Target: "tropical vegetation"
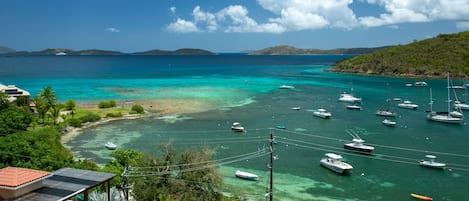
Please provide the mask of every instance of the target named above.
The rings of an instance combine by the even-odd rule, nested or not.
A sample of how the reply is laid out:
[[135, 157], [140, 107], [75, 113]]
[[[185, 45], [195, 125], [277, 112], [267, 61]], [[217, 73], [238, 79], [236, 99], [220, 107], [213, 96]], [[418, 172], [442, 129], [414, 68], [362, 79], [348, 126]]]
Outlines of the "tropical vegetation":
[[436, 37], [420, 41], [416, 41], [407, 45], [401, 45], [390, 47], [368, 54], [358, 56], [337, 62], [331, 70], [336, 72], [355, 73], [392, 76], [423, 77], [444, 77], [446, 72], [450, 72], [453, 77], [458, 77], [465, 78], [469, 77], [469, 31], [453, 34], [441, 34]]
[[[151, 155], [133, 150], [117, 149], [110, 154], [116, 159], [101, 168], [92, 160], [77, 160], [69, 149], [65, 148], [61, 143], [61, 133], [63, 128], [67, 126], [79, 127], [85, 122], [97, 121], [102, 117], [98, 114], [90, 112], [75, 111], [76, 104], [73, 100], [69, 100], [62, 104], [58, 102], [54, 91], [48, 85], [38, 95], [34, 97], [35, 105], [34, 109], [27, 106], [18, 106], [11, 103], [5, 93], [0, 92], [0, 168], [11, 166], [28, 168], [49, 171], [53, 171], [64, 167], [68, 167], [109, 172], [117, 175], [112, 181], [112, 185], [117, 188], [121, 188], [123, 183], [132, 186], [131, 195], [137, 200], [147, 201], [158, 200], [239, 200], [239, 197], [227, 197], [221, 194], [218, 189], [222, 183], [222, 177], [217, 170], [217, 163], [211, 162], [212, 150], [205, 148], [193, 148], [180, 152], [170, 145], [159, 148], [161, 154]], [[135, 104], [129, 113], [143, 113], [143, 107]], [[70, 111], [67, 116], [60, 113], [63, 109]], [[120, 111], [111, 115], [121, 115]], [[138, 167], [146, 168], [141, 172]], [[64, 121], [58, 121], [61, 117]], [[99, 192], [95, 195], [99, 198]]]

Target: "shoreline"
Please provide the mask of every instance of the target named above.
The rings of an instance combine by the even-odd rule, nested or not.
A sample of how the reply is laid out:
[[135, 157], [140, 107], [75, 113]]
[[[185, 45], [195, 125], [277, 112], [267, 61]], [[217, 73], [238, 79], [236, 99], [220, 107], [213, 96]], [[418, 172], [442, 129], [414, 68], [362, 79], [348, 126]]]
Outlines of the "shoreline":
[[[121, 117], [102, 117], [99, 121], [84, 123], [80, 128], [70, 126], [64, 127], [61, 133], [61, 143], [68, 148], [71, 148], [65, 144], [80, 134], [83, 130], [106, 124], [110, 122], [122, 120], [128, 120], [139, 119], [152, 116], [156, 116], [161, 117], [195, 113], [209, 111], [221, 107], [221, 105], [214, 101], [187, 99], [150, 99], [146, 100], [118, 100], [116, 108], [120, 108], [128, 111]], [[144, 108], [145, 114], [128, 114], [128, 112], [132, 106], [137, 104], [140, 105]], [[89, 111], [95, 110], [99, 111], [96, 104], [91, 104], [79, 104], [79, 107], [89, 109]]]

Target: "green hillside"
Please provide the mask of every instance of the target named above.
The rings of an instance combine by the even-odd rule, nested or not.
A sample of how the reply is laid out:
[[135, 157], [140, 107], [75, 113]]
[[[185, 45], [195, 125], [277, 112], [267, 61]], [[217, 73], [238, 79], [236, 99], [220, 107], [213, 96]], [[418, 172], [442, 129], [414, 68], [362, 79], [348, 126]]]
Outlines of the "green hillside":
[[469, 32], [462, 32], [454, 34], [441, 34], [436, 37], [416, 42], [406, 45], [400, 45], [386, 48], [370, 53], [337, 62], [331, 70], [337, 72], [382, 75], [389, 76], [418, 77], [444, 77], [446, 72], [451, 72], [453, 77], [469, 77]]

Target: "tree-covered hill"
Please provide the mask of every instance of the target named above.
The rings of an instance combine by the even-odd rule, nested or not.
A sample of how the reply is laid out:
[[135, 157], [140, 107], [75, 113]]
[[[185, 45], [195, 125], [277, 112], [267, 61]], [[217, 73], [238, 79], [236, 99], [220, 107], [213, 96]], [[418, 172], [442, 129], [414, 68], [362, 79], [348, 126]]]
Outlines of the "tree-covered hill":
[[263, 49], [249, 52], [249, 54], [254, 55], [289, 55], [293, 54], [298, 55], [321, 54], [361, 54], [370, 53], [380, 49], [385, 48], [386, 47], [366, 48], [341, 48], [328, 50], [314, 49], [305, 49], [293, 47], [291, 46], [284, 45], [282, 46], [276, 46]]
[[454, 34], [441, 34], [436, 37], [411, 43], [407, 45], [401, 45], [390, 47], [368, 54], [366, 54], [337, 62], [331, 70], [337, 72], [382, 75], [389, 76], [418, 77], [444, 77], [446, 72], [450, 72], [453, 77], [469, 77], [469, 32], [461, 32]]

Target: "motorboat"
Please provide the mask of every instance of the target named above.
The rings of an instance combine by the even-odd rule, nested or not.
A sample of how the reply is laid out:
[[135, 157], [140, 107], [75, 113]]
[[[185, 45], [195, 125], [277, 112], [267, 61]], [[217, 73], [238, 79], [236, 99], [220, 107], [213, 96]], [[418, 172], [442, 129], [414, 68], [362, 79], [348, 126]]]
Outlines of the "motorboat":
[[418, 81], [420, 82], [415, 82], [414, 85], [417, 86], [428, 86], [428, 84], [427, 83], [423, 81]]
[[[427, 116], [427, 119], [432, 121], [444, 123], [455, 124], [460, 124], [463, 120], [464, 119], [462, 113], [458, 111], [449, 111], [451, 110], [450, 105], [451, 100], [450, 99], [450, 90], [448, 86], [447, 88], [447, 111], [445, 112], [437, 112], [433, 111], [432, 107], [433, 103], [432, 96], [432, 91], [430, 88], [430, 104], [429, 102], [430, 108], [430, 112]], [[447, 79], [447, 84], [450, 85], [449, 74], [448, 72]]]
[[302, 108], [298, 107], [293, 107], [290, 109], [295, 110], [300, 110]]
[[408, 87], [412, 87], [412, 84], [410, 83], [406, 83], [405, 86]]
[[337, 154], [331, 153], [326, 153], [324, 159], [323, 157], [320, 161], [320, 165], [333, 171], [340, 174], [349, 174], [350, 172], [353, 168], [351, 165], [342, 161], [341, 162], [342, 156]]
[[105, 148], [109, 149], [110, 150], [115, 150], [117, 148], [117, 144], [116, 146], [115, 144], [111, 142], [107, 142], [106, 144], [105, 142]]
[[318, 109], [312, 113], [314, 114], [312, 115], [323, 118], [328, 119], [332, 116], [330, 112], [326, 111], [327, 110], [320, 108], [322, 109]]
[[415, 104], [408, 100], [404, 101], [403, 103], [399, 103], [398, 106], [399, 107], [407, 109], [414, 109], [414, 110], [418, 108], [419, 106], [416, 104]]
[[245, 130], [245, 128], [238, 122], [234, 122], [231, 127], [232, 130], [238, 132], [244, 132]]
[[365, 142], [365, 141], [357, 136], [354, 136], [352, 140], [352, 142], [346, 143], [344, 144], [344, 148], [347, 149], [360, 152], [363, 153], [367, 153], [367, 154], [373, 151], [375, 147], [362, 144]]
[[276, 126], [275, 127], [275, 128], [280, 129], [286, 129], [286, 126], [282, 125], [278, 125]]
[[436, 156], [432, 155], [427, 155], [425, 156], [427, 159], [420, 160], [419, 163], [422, 166], [428, 167], [441, 169], [446, 167], [446, 164], [444, 163], [435, 162]]
[[469, 110], [469, 104], [463, 103], [459, 101], [455, 101], [454, 104], [454, 108], [457, 109], [465, 110]]
[[393, 101], [401, 101], [403, 99], [399, 98], [395, 97], [397, 98], [393, 98]]
[[340, 94], [340, 96], [338, 100], [338, 101], [350, 103], [358, 103], [362, 101], [362, 99], [354, 96], [352, 94], [348, 94], [344, 92], [343, 94]]
[[430, 197], [422, 195], [411, 193], [410, 195], [415, 198], [422, 200], [432, 201], [433, 199]]
[[279, 86], [279, 89], [293, 89], [296, 87], [289, 85], [283, 85]]
[[235, 176], [239, 178], [247, 180], [251, 180], [255, 181], [258, 180], [258, 176], [255, 174], [251, 173], [238, 170], [235, 172]]
[[394, 127], [397, 123], [388, 119], [384, 119], [382, 122], [383, 124], [387, 126]]
[[395, 117], [396, 116], [396, 112], [393, 112], [386, 109], [381, 109], [376, 111], [376, 115], [381, 116], [391, 117]]
[[347, 105], [346, 107], [347, 109], [356, 110], [362, 110], [362, 107], [359, 105]]

